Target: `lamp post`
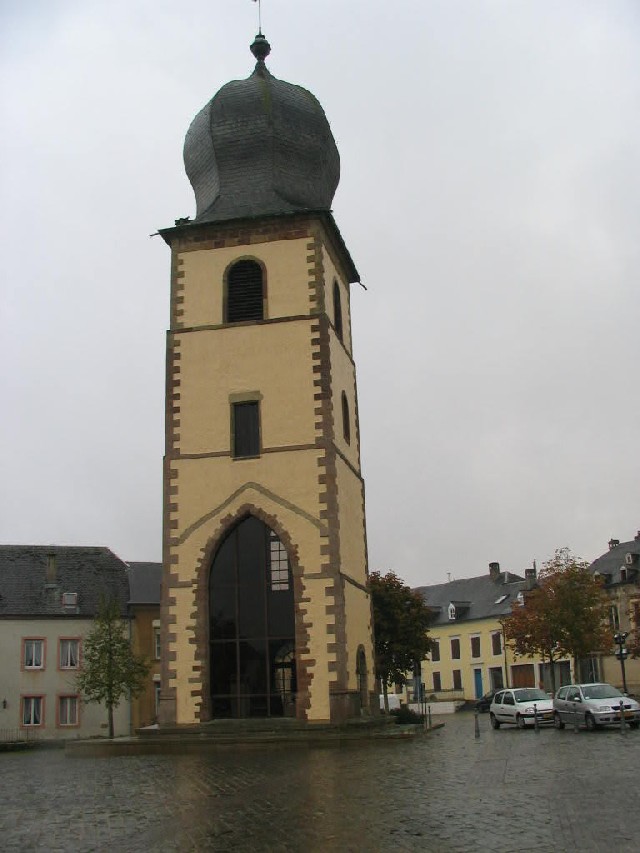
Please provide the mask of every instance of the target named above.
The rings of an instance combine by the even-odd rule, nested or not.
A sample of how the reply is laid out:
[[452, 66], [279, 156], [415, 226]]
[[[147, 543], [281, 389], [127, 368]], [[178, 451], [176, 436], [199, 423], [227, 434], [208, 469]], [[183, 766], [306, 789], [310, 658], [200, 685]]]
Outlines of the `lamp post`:
[[625, 660], [628, 655], [628, 651], [625, 646], [626, 641], [628, 634], [627, 632], [617, 632], [614, 636], [614, 643], [619, 647], [615, 654], [616, 658], [620, 661], [622, 674], [623, 688], [623, 692], [627, 694], [627, 688], [625, 666]]

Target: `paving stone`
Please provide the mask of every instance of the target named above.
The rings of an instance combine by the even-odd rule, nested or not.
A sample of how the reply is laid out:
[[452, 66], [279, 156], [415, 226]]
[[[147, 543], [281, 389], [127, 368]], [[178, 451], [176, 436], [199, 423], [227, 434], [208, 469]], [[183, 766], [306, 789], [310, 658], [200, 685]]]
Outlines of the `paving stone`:
[[270, 853], [330, 853], [334, 851], [397, 851], [527, 853], [637, 851], [640, 834], [640, 812], [635, 805], [640, 758], [640, 732], [609, 730], [596, 732], [491, 730], [486, 716], [481, 717], [481, 738], [474, 739], [473, 716], [462, 714], [444, 718], [445, 727], [422, 739], [362, 742], [331, 748], [288, 748], [284, 745], [184, 756], [128, 756], [96, 759], [66, 758], [60, 750], [0, 754], [0, 844], [2, 851], [105, 851], [177, 853], [204, 851], [263, 851]]

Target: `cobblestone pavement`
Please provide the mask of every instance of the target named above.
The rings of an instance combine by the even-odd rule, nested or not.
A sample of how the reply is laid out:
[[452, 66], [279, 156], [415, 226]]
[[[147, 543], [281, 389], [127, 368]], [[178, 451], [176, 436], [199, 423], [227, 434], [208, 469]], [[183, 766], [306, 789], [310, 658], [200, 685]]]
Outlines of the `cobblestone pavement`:
[[599, 732], [490, 730], [487, 714], [480, 717], [481, 737], [475, 741], [472, 714], [442, 718], [446, 726], [424, 738], [408, 741], [363, 742], [341, 747], [297, 747], [231, 748], [201, 756], [161, 756], [70, 759], [60, 750], [0, 754], [0, 850], [5, 851], [203, 851], [301, 851], [433, 851], [437, 853], [465, 853], [469, 851], [557, 853], [564, 851], [640, 851], [640, 818], [638, 780], [640, 765], [640, 731], [605, 730]]

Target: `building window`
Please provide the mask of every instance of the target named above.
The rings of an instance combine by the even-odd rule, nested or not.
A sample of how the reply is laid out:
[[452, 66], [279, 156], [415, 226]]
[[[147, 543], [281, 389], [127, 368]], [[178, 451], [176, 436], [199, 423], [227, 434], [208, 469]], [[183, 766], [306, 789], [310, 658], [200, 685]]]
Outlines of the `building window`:
[[340, 289], [338, 282], [334, 280], [333, 291], [334, 313], [334, 324], [336, 333], [340, 341], [343, 341], [343, 328]]
[[619, 631], [619, 615], [618, 608], [616, 604], [610, 605], [609, 618], [611, 630], [615, 631]]
[[460, 638], [455, 638], [451, 640], [451, 659], [460, 659]]
[[58, 726], [76, 726], [79, 724], [78, 709], [78, 699], [77, 695], [67, 695], [58, 697]]
[[453, 690], [462, 690], [462, 684], [461, 671], [459, 670], [453, 670]]
[[159, 714], [161, 686], [160, 681], [154, 681], [154, 709], [155, 715], [156, 721]]
[[60, 669], [77, 669], [79, 665], [79, 639], [60, 639], [59, 646], [59, 663]]
[[503, 674], [502, 667], [493, 667], [489, 669], [489, 675], [491, 688], [495, 690], [502, 689], [504, 686]]
[[496, 632], [491, 634], [492, 645], [492, 649], [493, 655], [500, 655], [502, 652], [502, 636], [500, 632]]
[[436, 662], [440, 661], [440, 645], [439, 640], [431, 640], [431, 658], [432, 662]]
[[44, 669], [45, 664], [44, 647], [44, 639], [23, 639], [23, 669]]
[[44, 696], [22, 696], [22, 725], [33, 727], [44, 725]]
[[161, 650], [160, 627], [154, 627], [153, 632], [153, 645], [154, 659], [159, 660], [161, 656]]
[[274, 531], [270, 529], [269, 534], [269, 540], [270, 550], [269, 557], [270, 587], [272, 591], [288, 590], [290, 586], [289, 579], [289, 566], [287, 553], [284, 546]]
[[440, 672], [433, 672], [433, 691], [437, 692], [441, 691], [442, 687], [441, 686], [441, 676]]
[[232, 403], [232, 419], [233, 457], [238, 458], [255, 457], [260, 454], [260, 428], [259, 401], [250, 401], [247, 402]]
[[227, 284], [225, 322], [229, 323], [260, 320], [264, 317], [263, 273], [260, 264], [252, 260], [240, 260], [229, 269], [227, 276]]
[[350, 430], [350, 417], [348, 401], [344, 390], [342, 393], [342, 408], [343, 430], [343, 436], [346, 443], [350, 444], [351, 433]]
[[471, 658], [480, 658], [481, 654], [481, 641], [479, 636], [471, 638]]

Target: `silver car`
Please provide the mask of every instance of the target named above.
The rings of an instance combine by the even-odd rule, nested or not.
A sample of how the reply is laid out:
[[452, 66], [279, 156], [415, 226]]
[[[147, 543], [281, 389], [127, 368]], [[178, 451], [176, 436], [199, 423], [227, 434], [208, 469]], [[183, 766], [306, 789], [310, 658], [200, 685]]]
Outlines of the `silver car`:
[[500, 690], [496, 693], [490, 706], [490, 721], [493, 728], [498, 729], [501, 724], [514, 724], [523, 729], [528, 725], [535, 725], [536, 715], [539, 723], [553, 723], [553, 701], [545, 692], [537, 688], [513, 688]]
[[588, 730], [594, 730], [600, 726], [620, 724], [620, 704], [622, 700], [624, 717], [630, 726], [637, 729], [640, 724], [640, 703], [626, 696], [610, 684], [601, 683], [565, 685], [558, 690], [553, 702], [554, 710], [554, 721], [556, 728], [563, 729], [565, 724], [576, 725], [585, 725]]

